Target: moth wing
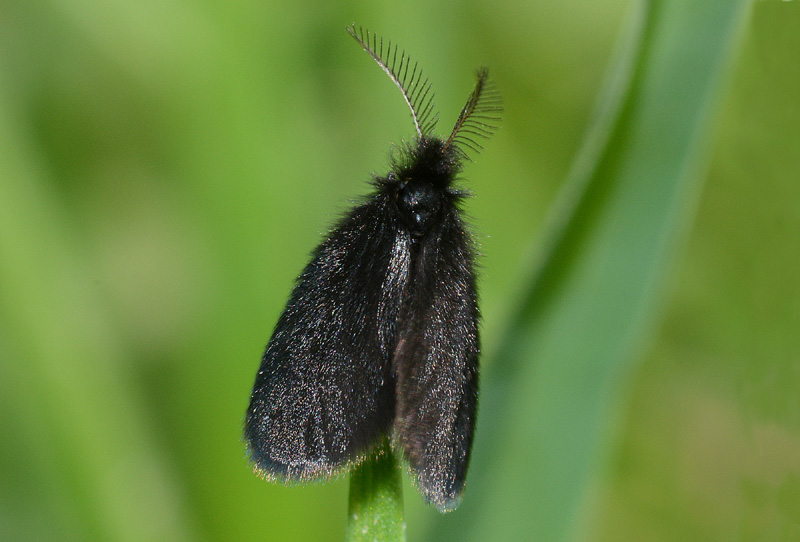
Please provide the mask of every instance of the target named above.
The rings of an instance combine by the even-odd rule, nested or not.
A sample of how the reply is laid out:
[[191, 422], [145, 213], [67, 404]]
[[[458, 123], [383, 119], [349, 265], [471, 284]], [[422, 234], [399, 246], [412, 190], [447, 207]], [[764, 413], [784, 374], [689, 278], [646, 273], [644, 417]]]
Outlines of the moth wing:
[[402, 446], [419, 488], [427, 500], [441, 511], [452, 510], [458, 505], [468, 466], [474, 430], [478, 390], [479, 320], [471, 238], [454, 207], [442, 223], [440, 230], [422, 240], [412, 268], [408, 302], [401, 316], [402, 327], [398, 331], [398, 341], [393, 362], [397, 380], [395, 438]]
[[312, 259], [299, 278], [266, 349], [257, 375], [245, 421], [245, 436], [252, 462], [263, 475], [287, 481], [311, 479], [330, 475], [370, 449], [383, 436], [389, 433], [394, 415], [394, 382], [390, 361], [395, 320], [400, 306], [399, 281], [407, 275], [407, 247], [397, 246], [393, 228], [377, 196], [367, 203], [355, 208], [314, 252]]

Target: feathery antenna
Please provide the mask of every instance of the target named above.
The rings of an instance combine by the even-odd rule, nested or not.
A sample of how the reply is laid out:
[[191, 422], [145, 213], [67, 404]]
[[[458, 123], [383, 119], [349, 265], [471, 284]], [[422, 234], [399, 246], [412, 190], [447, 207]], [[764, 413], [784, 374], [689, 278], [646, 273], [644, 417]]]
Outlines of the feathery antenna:
[[427, 136], [435, 126], [438, 120], [438, 115], [433, 110], [433, 94], [428, 78], [423, 76], [423, 70], [419, 68], [417, 62], [412, 63], [411, 58], [395, 44], [389, 41], [385, 47], [383, 38], [374, 33], [359, 26], [357, 31], [354, 23], [345, 29], [378, 64], [400, 90], [407, 104], [411, 111], [416, 131], [419, 137]]
[[482, 150], [483, 146], [477, 142], [475, 138], [487, 138], [494, 133], [500, 120], [499, 114], [503, 111], [503, 100], [493, 83], [488, 78], [488, 69], [483, 67], [478, 70], [476, 85], [459, 116], [451, 134], [442, 148], [446, 149], [452, 145], [456, 146], [463, 153], [462, 147], [466, 147], [475, 152]]

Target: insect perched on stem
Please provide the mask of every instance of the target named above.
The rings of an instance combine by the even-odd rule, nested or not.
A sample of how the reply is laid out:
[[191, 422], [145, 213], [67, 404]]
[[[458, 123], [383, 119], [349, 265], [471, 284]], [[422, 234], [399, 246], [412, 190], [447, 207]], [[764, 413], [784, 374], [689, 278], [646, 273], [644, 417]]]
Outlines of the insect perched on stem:
[[466, 193], [452, 186], [468, 150], [480, 151], [479, 140], [492, 134], [503, 104], [484, 67], [477, 72], [477, 83], [446, 140], [431, 134], [438, 118], [433, 109], [433, 94], [427, 78], [402, 50], [372, 33], [350, 26], [347, 31], [392, 79], [410, 108], [417, 136], [397, 153], [387, 176], [374, 179], [375, 192], [349, 212], [313, 253], [311, 260], [300, 276], [263, 355], [247, 411], [244, 431], [250, 457], [260, 475], [287, 482], [311, 480], [331, 476], [358, 462], [388, 435], [405, 457], [422, 496], [441, 511], [453, 510], [460, 500], [470, 456], [478, 396], [479, 316], [475, 280], [473, 242], [458, 209]]

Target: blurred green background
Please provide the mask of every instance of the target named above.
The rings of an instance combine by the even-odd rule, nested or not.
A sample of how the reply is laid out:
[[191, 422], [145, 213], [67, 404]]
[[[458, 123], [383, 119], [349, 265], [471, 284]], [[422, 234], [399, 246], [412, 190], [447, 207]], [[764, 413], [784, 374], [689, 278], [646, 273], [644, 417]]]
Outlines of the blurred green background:
[[[347, 477], [326, 484], [287, 488], [266, 483], [252, 474], [240, 439], [241, 423], [260, 355], [297, 274], [328, 227], [367, 187], [370, 172], [385, 174], [391, 144], [412, 135], [412, 123], [395, 88], [343, 30], [353, 20], [399, 42], [431, 74], [442, 131], [447, 131], [472, 88], [475, 67], [487, 65], [506, 101], [502, 127], [465, 171], [463, 183], [475, 196], [466, 205], [480, 244], [485, 378], [492, 380], [495, 356], [518, 309], [551, 209], [588, 127], [591, 114], [634, 2], [610, 0], [592, 3], [500, 2], [375, 2], [321, 3], [145, 1], [2, 1], [0, 11], [0, 540], [342, 540], [347, 508]], [[702, 139], [699, 175], [680, 242], [657, 290], [662, 294], [622, 371], [617, 372], [592, 470], [570, 519], [570, 537], [585, 540], [800, 540], [800, 114], [800, 2], [756, 1], [739, 25]], [[509, 510], [514, 532], [537, 533], [526, 507], [559, 491], [532, 483], [522, 491], [500, 484], [488, 491], [467, 488], [463, 508], [444, 517], [426, 507], [410, 485], [405, 492], [408, 540], [445, 539], [466, 522], [492, 533], [492, 508]], [[502, 420], [481, 417], [476, 442], [477, 466], [491, 461], [490, 447], [514, 446], [514, 434], [483, 431]], [[524, 394], [499, 415], [509, 428], [529, 417]], [[523, 482], [527, 472], [516, 463], [506, 467]]]

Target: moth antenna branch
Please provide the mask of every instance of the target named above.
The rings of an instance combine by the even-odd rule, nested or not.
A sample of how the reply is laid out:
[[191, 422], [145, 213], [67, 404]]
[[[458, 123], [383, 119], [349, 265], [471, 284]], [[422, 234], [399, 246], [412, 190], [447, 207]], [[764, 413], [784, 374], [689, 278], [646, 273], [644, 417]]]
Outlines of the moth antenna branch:
[[[398, 46], [390, 41], [385, 49], [382, 37], [378, 38], [377, 34], [361, 27], [356, 28], [354, 24], [345, 29], [373, 59], [390, 78], [402, 93], [403, 97], [411, 112], [416, 132], [420, 138], [429, 134], [435, 126], [439, 116], [433, 113], [433, 99], [434, 95], [431, 91], [431, 86], [427, 78], [423, 79], [423, 72], [416, 61], [411, 67], [412, 60], [401, 48], [398, 60]], [[409, 67], [411, 72], [409, 77]]]
[[451, 146], [457, 146], [462, 145], [476, 152], [484, 148], [470, 136], [475, 136], [486, 138], [493, 134], [496, 129], [495, 123], [500, 120], [499, 114], [503, 109], [501, 96], [494, 85], [488, 78], [488, 69], [482, 66], [477, 73], [477, 81], [475, 87], [462, 110], [449, 137], [443, 145], [445, 150]]

